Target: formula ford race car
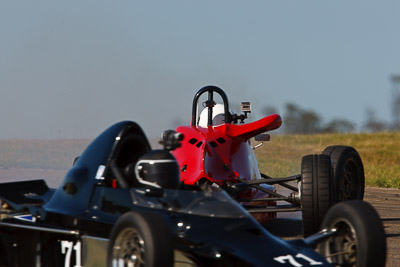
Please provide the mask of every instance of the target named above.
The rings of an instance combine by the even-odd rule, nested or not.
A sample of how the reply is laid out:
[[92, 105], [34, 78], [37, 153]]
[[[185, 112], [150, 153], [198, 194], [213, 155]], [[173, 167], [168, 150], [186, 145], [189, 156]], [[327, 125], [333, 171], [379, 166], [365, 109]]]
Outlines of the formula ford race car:
[[340, 202], [327, 212], [318, 232], [304, 239], [284, 240], [272, 235], [261, 225], [237, 202], [232, 199], [226, 191], [216, 187], [201, 189], [182, 185], [179, 176], [181, 170], [169, 150], [179, 147], [182, 135], [172, 131], [164, 133], [164, 150], [151, 150], [149, 143], [140, 127], [132, 121], [123, 121], [113, 125], [93, 140], [77, 160], [57, 189], [50, 189], [43, 180], [24, 181], [0, 184], [1, 211], [0, 216], [0, 266], [299, 266], [385, 266], [386, 244], [382, 224], [376, 211], [368, 204], [360, 200]]
[[[362, 162], [358, 153], [354, 148], [346, 146], [328, 146], [321, 154], [303, 156], [301, 167], [301, 174], [280, 178], [272, 178], [260, 172], [254, 150], [257, 146], [253, 147], [250, 141], [254, 136], [257, 141], [267, 141], [271, 138], [266, 132], [279, 128], [282, 123], [281, 117], [276, 114], [271, 115], [250, 123], [243, 123], [251, 111], [250, 102], [242, 102], [241, 109], [244, 114], [238, 115], [230, 111], [228, 98], [223, 90], [215, 86], [206, 86], [199, 90], [193, 99], [191, 125], [178, 127], [175, 131], [183, 133], [185, 137], [181, 147], [173, 151], [181, 170], [181, 179], [186, 185], [204, 188], [209, 187], [220, 187], [226, 190], [232, 197], [243, 205], [261, 223], [276, 218], [276, 212], [285, 212], [302, 211], [303, 223], [303, 235], [308, 236], [318, 231], [323, 218], [328, 209], [334, 204], [342, 200], [363, 199], [364, 189], [364, 171]], [[284, 187], [289, 191], [289, 195], [283, 195], [275, 189], [278, 184]], [[203, 97], [202, 105], [204, 108], [199, 116], [200, 101]], [[277, 205], [277, 201], [287, 203], [282, 205]]]

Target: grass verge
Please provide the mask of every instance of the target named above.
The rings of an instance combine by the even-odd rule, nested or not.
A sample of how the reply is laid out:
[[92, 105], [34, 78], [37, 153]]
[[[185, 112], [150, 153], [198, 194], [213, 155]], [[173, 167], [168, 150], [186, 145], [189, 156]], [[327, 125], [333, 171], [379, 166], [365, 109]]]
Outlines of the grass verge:
[[366, 185], [391, 188], [400, 188], [400, 133], [387, 132], [370, 134], [365, 133], [357, 134], [327, 134], [305, 135], [272, 135], [271, 141], [266, 143], [255, 151], [259, 162], [261, 172], [265, 173], [273, 177], [282, 177], [300, 173], [301, 158], [305, 155], [310, 154], [321, 153], [326, 146], [335, 145], [345, 145], [352, 146], [357, 149], [363, 161], [366, 181]]
[[[271, 140], [255, 150], [259, 163], [261, 172], [265, 173], [273, 177], [282, 177], [300, 173], [301, 158], [308, 154], [321, 153], [326, 146], [335, 145], [345, 145], [352, 146], [358, 150], [363, 161], [366, 179], [366, 185], [391, 188], [400, 188], [400, 133], [388, 133], [360, 134], [327, 134], [305, 135], [272, 135]], [[82, 153], [91, 140], [87, 139], [56, 139], [30, 140], [6, 139], [0, 141], [0, 168], [29, 168], [52, 169], [69, 169], [72, 165], [73, 159]]]

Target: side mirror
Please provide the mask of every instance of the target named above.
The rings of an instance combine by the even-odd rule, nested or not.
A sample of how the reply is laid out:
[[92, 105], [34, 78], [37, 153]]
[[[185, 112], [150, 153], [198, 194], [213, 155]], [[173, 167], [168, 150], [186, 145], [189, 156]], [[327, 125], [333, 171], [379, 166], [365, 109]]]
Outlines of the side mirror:
[[270, 141], [270, 135], [268, 134], [260, 134], [254, 137], [255, 141], [261, 142], [266, 141]]
[[268, 134], [260, 134], [254, 137], [254, 139], [255, 141], [262, 142], [253, 147], [253, 150], [261, 146], [262, 146], [264, 141], [270, 141], [270, 135]]

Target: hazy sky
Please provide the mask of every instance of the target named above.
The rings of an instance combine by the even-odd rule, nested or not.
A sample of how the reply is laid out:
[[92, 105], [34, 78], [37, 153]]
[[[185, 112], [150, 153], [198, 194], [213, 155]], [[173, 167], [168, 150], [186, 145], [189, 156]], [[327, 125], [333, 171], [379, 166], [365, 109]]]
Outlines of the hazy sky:
[[[338, 117], [347, 119], [362, 125], [368, 107], [375, 109], [378, 117], [387, 120], [391, 120], [390, 103], [391, 82], [389, 78], [391, 74], [400, 72], [400, 0], [326, 1], [266, 1], [212, 1], [170, 0], [166, 1], [36, 0], [17, 1], [0, 0], [0, 138], [32, 138], [94, 137], [111, 124], [126, 119], [137, 121], [151, 137], [158, 136], [162, 130], [171, 128], [178, 121], [189, 123], [193, 95], [204, 85], [215, 84], [224, 89], [232, 102], [252, 101], [253, 111], [260, 111], [264, 105], [274, 106], [282, 113], [286, 102], [294, 102], [303, 107], [318, 112], [326, 121]], [[251, 119], [260, 118], [255, 112]]]

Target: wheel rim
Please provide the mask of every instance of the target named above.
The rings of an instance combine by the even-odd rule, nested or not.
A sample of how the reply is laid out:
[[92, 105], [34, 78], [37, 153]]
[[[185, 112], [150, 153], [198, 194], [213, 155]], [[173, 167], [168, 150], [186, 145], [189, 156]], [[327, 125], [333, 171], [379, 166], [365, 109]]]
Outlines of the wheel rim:
[[353, 158], [347, 160], [343, 166], [343, 175], [341, 180], [340, 181], [340, 200], [344, 200], [357, 199], [359, 194], [359, 183], [360, 185], [359, 176], [360, 175], [358, 172], [356, 163]]
[[332, 238], [325, 242], [322, 246], [323, 253], [327, 260], [329, 262], [336, 266], [356, 266], [357, 260], [357, 239], [354, 228], [350, 222], [343, 218], [340, 218], [332, 223], [331, 229], [336, 229], [337, 234]]
[[145, 243], [141, 235], [136, 229], [132, 228], [127, 228], [120, 232], [115, 241], [113, 248], [113, 266], [117, 267], [131, 267], [144, 266], [145, 262]]

